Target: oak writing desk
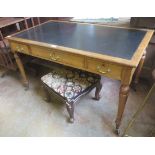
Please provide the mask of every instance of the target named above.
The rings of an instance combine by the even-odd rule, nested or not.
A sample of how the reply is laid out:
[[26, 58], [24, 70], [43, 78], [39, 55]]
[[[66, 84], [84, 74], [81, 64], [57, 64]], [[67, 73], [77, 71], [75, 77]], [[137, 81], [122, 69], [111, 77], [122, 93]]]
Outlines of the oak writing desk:
[[145, 56], [144, 57], [144, 52], [153, 34], [153, 30], [141, 30], [129, 28], [123, 28], [110, 26], [106, 26], [93, 24], [83, 24], [73, 22], [55, 21], [50, 21], [45, 23], [8, 37], [9, 42], [21, 74], [22, 75], [23, 83], [28, 87], [28, 81], [21, 61], [19, 55], [18, 57], [18, 52], [26, 54], [31, 56], [40, 58], [73, 67], [95, 73], [114, 79], [121, 81], [121, 85], [119, 95], [119, 100], [118, 111], [116, 119], [116, 131], [118, 132], [128, 95], [129, 91], [129, 86], [131, 82], [133, 75], [135, 71], [137, 72], [136, 81], [142, 67]]

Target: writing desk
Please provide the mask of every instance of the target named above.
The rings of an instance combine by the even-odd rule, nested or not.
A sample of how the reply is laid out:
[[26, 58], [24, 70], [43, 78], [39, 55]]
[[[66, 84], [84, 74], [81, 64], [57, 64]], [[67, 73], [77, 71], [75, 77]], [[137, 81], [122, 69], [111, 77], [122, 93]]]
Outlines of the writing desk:
[[133, 75], [136, 70], [137, 74], [137, 78], [143, 64], [145, 56], [144, 52], [153, 34], [153, 30], [141, 30], [129, 28], [123, 28], [110, 26], [106, 26], [93, 24], [83, 24], [72, 22], [65, 22], [51, 21], [40, 25], [8, 37], [6, 38], [9, 40], [11, 48], [13, 52], [18, 66], [24, 82], [25, 86], [28, 86], [28, 81], [21, 61], [19, 55], [18, 57], [18, 52], [51, 61], [84, 70], [95, 73], [114, 79], [121, 81], [121, 85], [119, 95], [119, 102], [117, 115], [116, 120], [116, 131], [118, 132], [128, 95], [129, 91], [129, 86], [131, 82]]

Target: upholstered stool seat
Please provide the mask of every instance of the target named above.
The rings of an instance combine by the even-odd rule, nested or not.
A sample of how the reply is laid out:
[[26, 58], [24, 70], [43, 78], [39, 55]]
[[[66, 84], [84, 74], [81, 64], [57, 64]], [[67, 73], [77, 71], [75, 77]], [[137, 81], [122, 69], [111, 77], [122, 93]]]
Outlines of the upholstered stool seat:
[[94, 88], [96, 87], [97, 88], [96, 90], [94, 99], [99, 100], [99, 93], [101, 89], [102, 86], [100, 82], [101, 77], [98, 75], [87, 72], [80, 70], [74, 69], [69, 67], [59, 66], [53, 66], [51, 72], [41, 77], [41, 80], [45, 89], [44, 89], [46, 93], [46, 99], [49, 100], [49, 92], [53, 93], [56, 96], [62, 101], [66, 104], [70, 117], [70, 121], [73, 122], [74, 120], [74, 104], [78, 99], [81, 96], [89, 92]]

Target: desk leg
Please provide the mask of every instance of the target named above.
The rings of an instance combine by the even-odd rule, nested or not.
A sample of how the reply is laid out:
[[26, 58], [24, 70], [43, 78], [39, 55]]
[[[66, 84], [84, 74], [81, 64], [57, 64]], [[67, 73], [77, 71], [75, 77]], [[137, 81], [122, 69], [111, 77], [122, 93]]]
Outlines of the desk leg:
[[128, 96], [129, 92], [129, 85], [124, 85], [122, 84], [120, 88], [119, 97], [119, 103], [117, 117], [115, 122], [116, 124], [116, 133], [119, 134], [119, 129], [121, 122], [122, 116], [124, 111]]
[[18, 67], [21, 74], [24, 86], [26, 90], [29, 88], [29, 84], [27, 79], [23, 65], [21, 60], [17, 53], [14, 53], [14, 56]]
[[143, 55], [136, 70], [135, 73], [134, 79], [133, 82], [133, 89], [136, 90], [136, 87], [139, 81], [139, 77], [142, 70], [143, 65], [145, 60], [146, 54], [146, 50], [143, 54]]
[[119, 128], [121, 124], [122, 117], [125, 107], [129, 93], [129, 89], [131, 88], [129, 88], [133, 75], [135, 70], [134, 68], [126, 67], [122, 70], [121, 80], [121, 84], [119, 94], [119, 102], [117, 115], [115, 123], [116, 123], [116, 133], [119, 134]]

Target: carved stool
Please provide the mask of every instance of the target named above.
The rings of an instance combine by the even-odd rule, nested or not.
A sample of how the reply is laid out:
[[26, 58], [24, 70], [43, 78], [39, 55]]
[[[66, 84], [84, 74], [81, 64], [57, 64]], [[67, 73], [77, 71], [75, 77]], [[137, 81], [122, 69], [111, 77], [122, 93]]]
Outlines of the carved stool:
[[55, 96], [61, 101], [66, 104], [66, 107], [70, 117], [70, 122], [74, 122], [74, 104], [79, 98], [85, 94], [89, 93], [92, 89], [96, 87], [96, 90], [94, 99], [99, 100], [100, 96], [99, 94], [102, 87], [101, 81], [100, 83], [101, 77], [98, 75], [94, 74], [80, 70], [62, 66], [52, 66], [52, 71], [42, 77], [41, 76], [42, 86], [43, 86], [46, 97], [46, 101], [50, 101], [50, 93], [51, 93]]

